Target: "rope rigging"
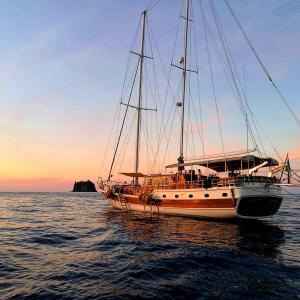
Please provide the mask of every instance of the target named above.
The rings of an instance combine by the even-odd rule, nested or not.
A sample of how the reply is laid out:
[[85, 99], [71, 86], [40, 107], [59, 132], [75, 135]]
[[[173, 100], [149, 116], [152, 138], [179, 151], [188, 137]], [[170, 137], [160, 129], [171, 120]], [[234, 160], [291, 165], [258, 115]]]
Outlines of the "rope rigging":
[[299, 119], [294, 112], [281, 92], [278, 87], [275, 83], [270, 74], [263, 63], [245, 31], [242, 26], [232, 8], [229, 4], [228, 0], [224, 0], [224, 1], [232, 16], [237, 24], [254, 55], [259, 63], [265, 74], [277, 92], [280, 98], [283, 102], [299, 126], [300, 126], [300, 121]]
[[[204, 19], [203, 26], [207, 25], [206, 26], [208, 32], [212, 41], [218, 58], [225, 74], [227, 80], [235, 98], [239, 106], [240, 110], [242, 114], [245, 118], [254, 147], [261, 156], [261, 152], [256, 141], [249, 119], [246, 115], [247, 109], [245, 108], [246, 97], [244, 97], [245, 100], [243, 100], [241, 89], [236, 82], [240, 82], [238, 74], [232, 57], [231, 52], [222, 29], [222, 27], [219, 21], [215, 10], [212, 2], [210, 3], [212, 12], [216, 25], [218, 33], [219, 39], [221, 42], [221, 46], [223, 50], [224, 58], [222, 55], [217, 42], [216, 41], [215, 35], [209, 25], [203, 8], [200, 1], [200, 8], [203, 13]], [[248, 109], [250, 113], [253, 125], [256, 131], [257, 136], [262, 148], [265, 152], [263, 144], [257, 128], [253, 118], [253, 115], [248, 104]], [[228, 75], [232, 79], [230, 80], [228, 79]]]
[[134, 86], [134, 85], [138, 71], [139, 68], [140, 58], [139, 58], [135, 73], [133, 82], [132, 86], [128, 100], [124, 115], [120, 131], [119, 133], [117, 142], [113, 156], [113, 157], [110, 169], [109, 171], [108, 180], [110, 180], [112, 170], [115, 160], [119, 145], [124, 127], [125, 122], [129, 107], [129, 105], [131, 98]]
[[[140, 18], [137, 26], [135, 32], [133, 39], [130, 46], [130, 49], [125, 69], [124, 79], [122, 85], [122, 87], [120, 95], [120, 100], [121, 102], [128, 89], [134, 77], [134, 73], [125, 88], [125, 86], [127, 79], [129, 71], [129, 67], [131, 63], [132, 57], [132, 55], [130, 51], [134, 49], [133, 48], [136, 42], [138, 34], [138, 32], [141, 22], [141, 18]], [[110, 145], [111, 140], [115, 126], [116, 121], [117, 121], [116, 130], [116, 134], [119, 132], [119, 125], [121, 109], [121, 105], [118, 105], [114, 116], [111, 128], [109, 133], [105, 150], [102, 160], [100, 170], [102, 173], [106, 160], [107, 153]], [[116, 145], [118, 139], [116, 135], [116, 140], [115, 145]]]
[[[154, 57], [154, 51], [157, 51], [162, 69], [162, 74], [166, 77], [167, 83], [165, 95], [161, 97], [159, 91], [155, 63], [152, 59], [152, 66], [148, 69], [145, 64], [143, 72], [143, 82], [144, 86], [143, 101], [146, 108], [152, 99], [154, 105], [157, 110], [154, 118], [146, 116], [141, 119], [141, 130], [145, 144], [141, 144], [147, 156], [145, 161], [148, 173], [163, 169], [170, 150], [174, 151], [172, 143], [175, 115], [180, 116], [180, 111], [176, 106], [182, 86], [181, 80], [171, 88], [171, 73], [179, 30], [179, 21], [177, 27], [175, 40], [172, 52], [171, 64], [167, 72], [162, 60], [159, 48], [147, 17], [146, 35], [149, 42], [150, 58]], [[257, 127], [258, 124], [263, 135], [282, 162], [282, 160], [278, 152], [253, 114], [246, 97], [246, 91], [243, 87], [230, 49], [215, 7], [212, 0], [208, 0], [210, 11], [209, 16], [214, 21], [213, 30], [210, 28], [206, 13], [200, 0], [199, 0], [206, 52], [210, 74], [210, 79], [212, 90], [212, 96], [214, 103], [223, 155], [225, 156], [225, 149], [223, 131], [220, 114], [220, 109], [217, 97], [216, 82], [214, 63], [215, 54], [210, 52], [214, 49], [234, 97], [238, 104], [239, 109], [246, 122], [248, 140], [248, 132], [255, 149], [261, 155], [261, 149], [266, 152]], [[194, 22], [193, 8], [191, 4], [191, 20], [192, 24], [189, 28], [190, 39], [188, 43], [190, 57], [195, 56], [197, 90], [191, 88], [191, 77], [189, 72], [187, 78], [186, 103], [186, 114], [187, 120], [184, 125], [183, 133], [184, 137], [185, 157], [189, 152], [196, 156], [197, 149], [202, 149], [203, 156], [205, 156], [204, 129], [202, 114], [202, 107], [200, 93], [200, 82], [198, 72], [198, 61]], [[131, 77], [126, 86], [126, 80], [129, 73], [129, 68], [132, 58], [130, 53], [127, 63], [124, 82], [122, 86], [121, 101], [129, 93], [128, 100], [124, 103], [126, 107], [122, 119], [120, 105], [114, 117], [113, 128], [117, 121], [117, 128], [114, 152], [109, 171], [108, 180], [111, 179], [113, 171], [118, 162], [122, 167], [126, 151], [120, 153], [120, 147], [127, 150], [131, 133], [134, 127], [134, 122], [129, 126], [125, 121], [128, 116], [128, 109], [135, 106], [130, 105], [141, 59], [141, 55]], [[264, 71], [292, 114], [290, 107], [278, 89], [241, 26], [239, 26], [249, 45]], [[108, 149], [113, 129], [109, 133], [109, 143], [107, 144], [101, 168], [102, 169]], [[148, 10], [152, 9], [158, 4], [159, 0], [152, 0], [148, 6]], [[195, 144], [194, 133], [197, 129], [199, 141], [202, 147], [198, 148], [199, 144]], [[190, 58], [185, 70], [191, 72], [192, 59]], [[133, 49], [137, 38], [138, 28], [130, 49]], [[229, 9], [238, 22], [227, 0], [224, 0]], [[125, 130], [129, 130], [123, 143], [122, 135]], [[168, 96], [172, 99], [171, 105], [167, 105]], [[300, 178], [296, 173], [292, 171], [296, 177]], [[295, 120], [300, 123], [295, 114]], [[197, 127], [195, 130], [194, 119]], [[139, 27], [141, 22], [140, 18]]]
[[211, 59], [211, 55], [210, 54], [208, 41], [207, 37], [207, 33], [206, 24], [204, 21], [204, 15], [202, 4], [200, 1], [202, 17], [203, 18], [205, 43], [206, 43], [206, 48], [209, 66], [211, 82], [212, 86], [213, 95], [216, 111], [217, 115], [219, 132], [221, 140], [221, 144], [223, 153], [224, 155], [225, 151], [223, 137], [221, 125], [219, 112], [216, 94], [215, 90], [215, 86], [213, 74]]

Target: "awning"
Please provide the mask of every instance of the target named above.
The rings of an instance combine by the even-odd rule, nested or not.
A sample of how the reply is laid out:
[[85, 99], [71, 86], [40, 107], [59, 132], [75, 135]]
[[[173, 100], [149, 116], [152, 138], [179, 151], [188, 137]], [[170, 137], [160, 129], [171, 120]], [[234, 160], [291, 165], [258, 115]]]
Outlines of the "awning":
[[124, 175], [130, 177], [145, 177], [147, 176], [141, 173], [129, 172], [122, 172], [119, 174]]
[[195, 165], [199, 166], [206, 167], [215, 171], [220, 172], [225, 172], [225, 161], [228, 170], [231, 171], [242, 169], [250, 169], [266, 161], [269, 163], [265, 166], [274, 166], [278, 165], [278, 161], [273, 158], [269, 157], [259, 157], [252, 155], [246, 155], [246, 156], [222, 157], [211, 159], [204, 159], [191, 162], [188, 162], [180, 164], [174, 164], [166, 166], [166, 168], [174, 168], [182, 166], [190, 166]]

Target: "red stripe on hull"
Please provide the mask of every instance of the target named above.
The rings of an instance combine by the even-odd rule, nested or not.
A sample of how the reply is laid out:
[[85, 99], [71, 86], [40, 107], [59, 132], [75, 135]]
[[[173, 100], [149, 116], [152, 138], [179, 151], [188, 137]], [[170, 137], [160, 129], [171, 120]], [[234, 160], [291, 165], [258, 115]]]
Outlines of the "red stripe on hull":
[[[164, 199], [160, 199], [155, 201], [157, 201], [157, 205], [157, 206], [162, 207], [168, 207], [189, 208], [235, 208], [235, 205], [231, 199], [190, 199], [182, 200]], [[126, 202], [130, 204], [148, 205], [144, 202], [143, 201], [138, 199], [139, 198], [134, 198], [126, 197]], [[156, 204], [151, 204], [153, 205], [151, 206], [156, 205]]]

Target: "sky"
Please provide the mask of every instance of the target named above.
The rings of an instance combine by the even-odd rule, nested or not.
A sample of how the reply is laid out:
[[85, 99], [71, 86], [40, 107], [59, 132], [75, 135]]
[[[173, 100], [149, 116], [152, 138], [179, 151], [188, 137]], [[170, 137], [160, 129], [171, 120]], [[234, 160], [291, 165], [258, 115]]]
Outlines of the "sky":
[[[111, 151], [104, 157], [107, 140], [121, 92], [128, 55], [141, 13], [145, 8], [151, 7], [148, 18], [158, 42], [161, 55], [169, 66], [181, 4], [181, 0], [163, 0], [157, 1], [133, 0], [0, 0], [0, 136], [0, 191], [70, 191], [75, 180], [88, 180], [97, 181], [98, 176], [106, 176], [107, 169], [101, 169], [103, 157], [108, 162], [111, 158]], [[296, 115], [300, 118], [300, 0], [259, 0], [247, 1], [231, 0], [230, 2], [256, 49]], [[238, 58], [240, 70], [244, 65], [246, 70], [248, 101], [282, 157], [289, 151], [295, 169], [300, 170], [300, 132], [299, 128], [262, 72], [221, 0], [216, 0], [215, 4], [221, 21], [228, 24], [223, 28], [232, 41], [234, 56]], [[241, 146], [238, 141], [241, 137], [234, 134], [240, 127], [230, 121], [235, 118], [235, 110], [231, 109], [232, 99], [223, 85], [223, 79], [217, 73], [215, 83], [220, 93], [222, 118], [229, 132], [225, 137], [225, 143], [229, 150]], [[207, 130], [208, 152], [217, 151], [214, 142], [214, 134]], [[204, 98], [210, 99], [209, 91], [205, 89], [207, 81], [201, 78]], [[203, 63], [200, 73], [208, 73], [208, 67]], [[209, 124], [216, 123], [216, 118], [207, 118]], [[272, 147], [267, 144], [266, 149], [272, 151]], [[128, 150], [131, 161], [133, 152]], [[160, 82], [160, 88], [167, 84]]]

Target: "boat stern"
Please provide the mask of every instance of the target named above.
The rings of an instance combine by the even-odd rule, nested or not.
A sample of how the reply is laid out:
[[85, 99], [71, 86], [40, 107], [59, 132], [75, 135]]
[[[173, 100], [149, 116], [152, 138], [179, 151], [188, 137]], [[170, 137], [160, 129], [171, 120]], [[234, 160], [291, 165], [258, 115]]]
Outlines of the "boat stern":
[[275, 214], [279, 209], [281, 205], [283, 198], [280, 194], [269, 194], [257, 193], [257, 195], [253, 194], [246, 195], [242, 195], [239, 199], [237, 204], [236, 211], [237, 217], [247, 219], [255, 219], [269, 217]]

